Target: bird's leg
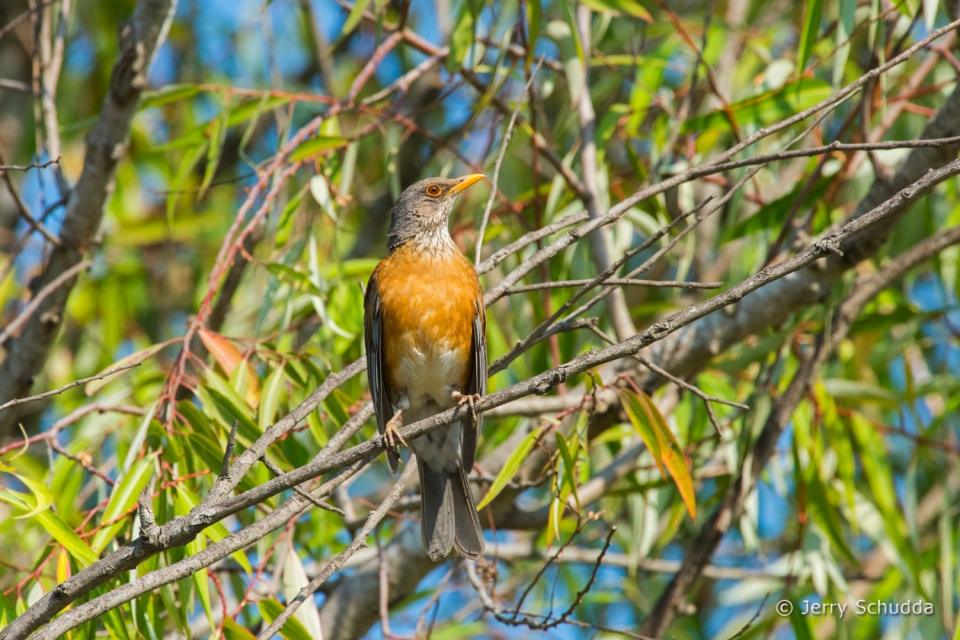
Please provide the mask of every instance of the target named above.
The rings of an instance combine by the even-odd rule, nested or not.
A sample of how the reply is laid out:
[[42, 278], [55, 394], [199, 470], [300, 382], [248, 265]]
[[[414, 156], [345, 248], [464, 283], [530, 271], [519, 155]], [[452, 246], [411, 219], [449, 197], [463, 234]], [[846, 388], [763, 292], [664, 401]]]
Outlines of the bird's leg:
[[396, 441], [398, 441], [405, 446], [409, 446], [397, 430], [397, 424], [402, 425], [402, 410], [397, 410], [393, 417], [386, 423], [384, 433], [383, 435], [388, 447], [395, 452], [397, 451], [397, 446]]
[[480, 401], [483, 397], [479, 394], [463, 394], [456, 390], [453, 390], [452, 395], [453, 399], [457, 400], [460, 407], [465, 404], [469, 404], [473, 423], [477, 424], [477, 416], [475, 403]]

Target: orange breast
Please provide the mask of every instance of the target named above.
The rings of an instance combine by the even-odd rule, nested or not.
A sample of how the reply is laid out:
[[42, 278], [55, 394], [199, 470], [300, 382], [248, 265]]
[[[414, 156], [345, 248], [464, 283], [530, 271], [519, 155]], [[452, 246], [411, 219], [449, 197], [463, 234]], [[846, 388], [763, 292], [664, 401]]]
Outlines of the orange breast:
[[397, 378], [421, 377], [413, 363], [421, 362], [431, 370], [421, 372], [425, 377], [435, 378], [437, 364], [441, 362], [446, 385], [459, 385], [462, 390], [469, 382], [473, 324], [478, 303], [482, 309], [482, 294], [474, 269], [458, 250], [443, 254], [424, 254], [407, 247], [400, 247], [378, 265], [375, 273], [382, 314], [386, 384], [391, 395], [402, 388], [407, 389], [417, 381]]

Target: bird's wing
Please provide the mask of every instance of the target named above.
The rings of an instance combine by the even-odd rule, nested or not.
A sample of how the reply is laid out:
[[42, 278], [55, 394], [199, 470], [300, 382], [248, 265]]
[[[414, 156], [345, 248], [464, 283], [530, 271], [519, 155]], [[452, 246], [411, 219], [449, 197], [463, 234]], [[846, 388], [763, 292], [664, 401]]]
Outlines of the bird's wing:
[[[485, 313], [481, 296], [477, 302], [475, 308], [476, 312], [472, 326], [472, 334], [471, 357], [472, 361], [471, 378], [465, 393], [486, 396], [487, 380], [487, 359], [485, 329]], [[482, 414], [479, 414], [476, 425], [468, 418], [462, 422], [462, 444], [463, 450], [462, 467], [468, 475], [472, 469], [475, 459], [479, 434], [482, 423]]]
[[[375, 410], [379, 433], [384, 434], [387, 422], [392, 416], [390, 400], [384, 375], [384, 354], [382, 316], [378, 291], [377, 274], [375, 269], [367, 285], [364, 301], [364, 334], [367, 357], [367, 375], [371, 397]], [[398, 459], [394, 452], [388, 451], [387, 455], [391, 470], [396, 472]]]

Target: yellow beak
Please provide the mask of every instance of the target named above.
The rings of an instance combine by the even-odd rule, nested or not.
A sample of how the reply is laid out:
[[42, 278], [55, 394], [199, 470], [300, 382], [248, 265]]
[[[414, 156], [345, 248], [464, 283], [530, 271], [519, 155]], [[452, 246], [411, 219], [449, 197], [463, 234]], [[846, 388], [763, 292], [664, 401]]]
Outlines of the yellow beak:
[[456, 194], [486, 177], [482, 174], [472, 174], [460, 178], [458, 183], [451, 189], [451, 193]]

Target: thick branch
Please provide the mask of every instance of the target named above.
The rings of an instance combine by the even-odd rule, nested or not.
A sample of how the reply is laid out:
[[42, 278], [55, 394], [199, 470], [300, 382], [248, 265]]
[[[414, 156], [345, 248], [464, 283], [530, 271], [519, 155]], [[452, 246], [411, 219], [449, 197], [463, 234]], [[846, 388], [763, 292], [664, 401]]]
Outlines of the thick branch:
[[[82, 174], [67, 201], [67, 210], [59, 238], [60, 244], [54, 247], [44, 272], [32, 289], [35, 294], [77, 265], [91, 246], [100, 224], [105, 206], [112, 192], [116, 166], [125, 153], [131, 124], [138, 107], [141, 92], [147, 85], [147, 76], [152, 59], [164, 39], [175, 10], [176, 0], [141, 0], [137, 5], [132, 19], [120, 28], [120, 56], [114, 67], [109, 90], [96, 125], [89, 135]], [[45, 363], [47, 354], [57, 336], [68, 297], [76, 280], [75, 275], [48, 296], [37, 309], [37, 321], [29, 323], [19, 337], [10, 343], [6, 357], [0, 369], [0, 405], [28, 394], [35, 377]], [[17, 409], [0, 416], [0, 434], [5, 433], [17, 419]]]
[[845, 339], [850, 327], [868, 302], [911, 269], [952, 245], [960, 243], [960, 227], [954, 227], [931, 236], [887, 264], [878, 272], [858, 285], [854, 291], [839, 308], [831, 325], [833, 334], [821, 336], [815, 352], [804, 361], [784, 393], [775, 404], [754, 447], [749, 469], [744, 471], [724, 497], [719, 508], [704, 526], [685, 557], [679, 570], [641, 627], [641, 633], [647, 636], [660, 637], [666, 632], [688, 595], [694, 583], [708, 564], [719, 542], [729, 529], [743, 515], [746, 499], [754, 489], [756, 481], [772, 455], [780, 435], [807, 391], [809, 384], [837, 345]]

